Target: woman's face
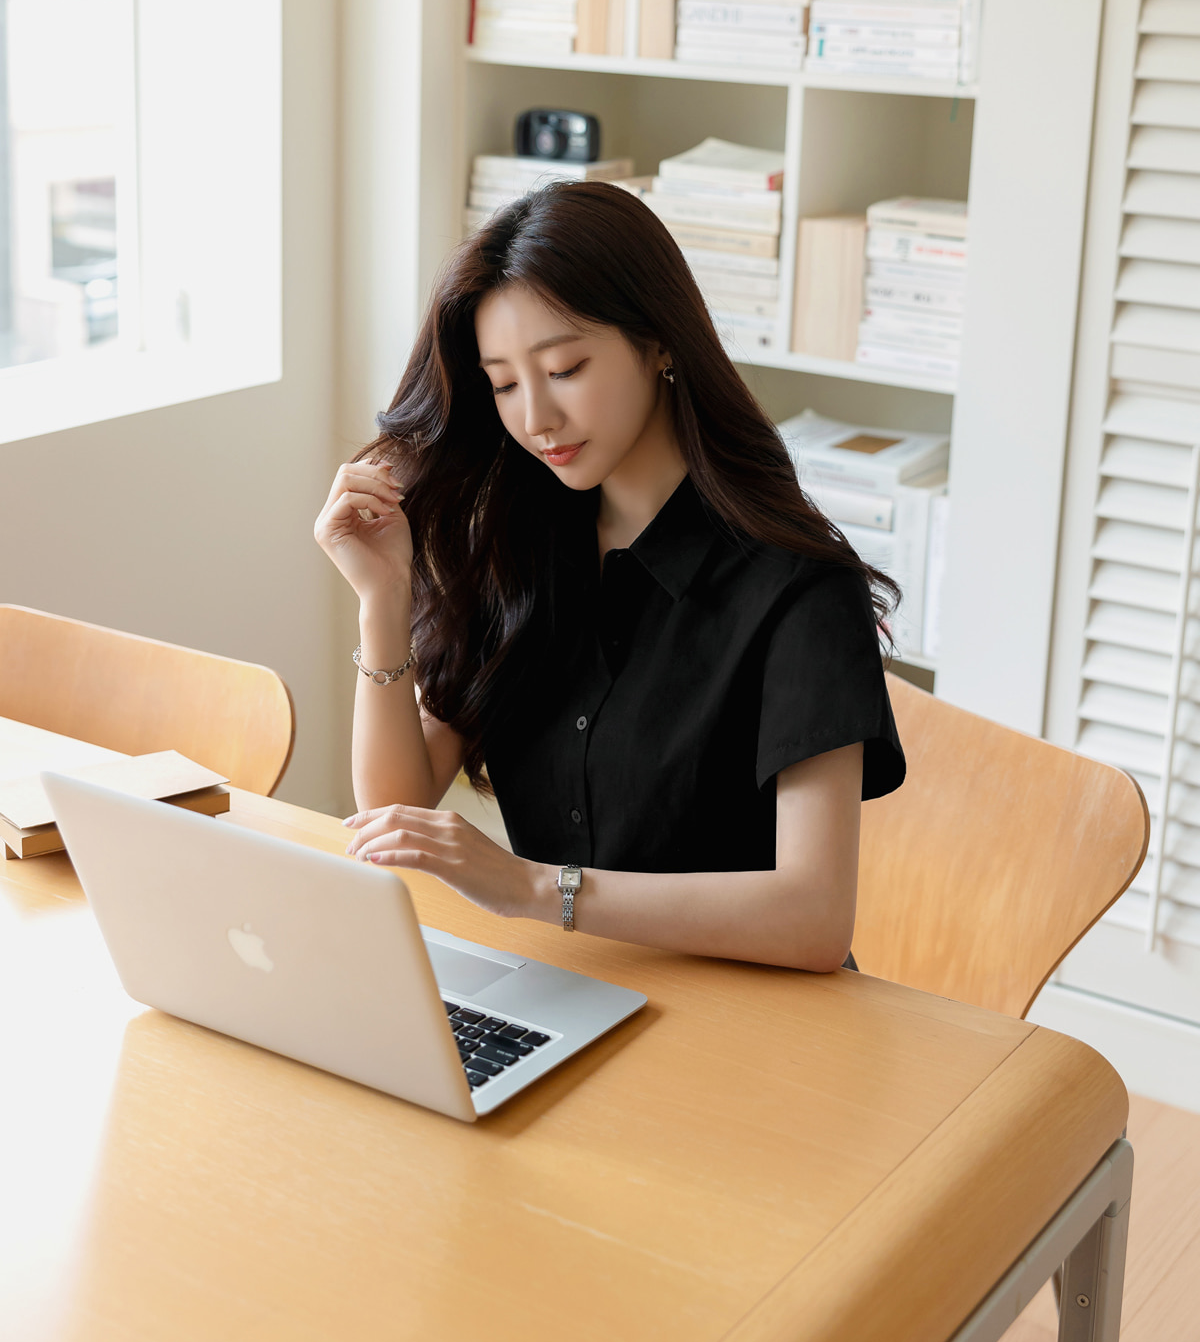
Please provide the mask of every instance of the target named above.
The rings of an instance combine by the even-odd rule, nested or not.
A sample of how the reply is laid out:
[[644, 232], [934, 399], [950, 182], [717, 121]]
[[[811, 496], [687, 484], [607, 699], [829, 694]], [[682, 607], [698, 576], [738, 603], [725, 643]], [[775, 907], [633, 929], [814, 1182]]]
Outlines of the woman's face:
[[643, 360], [617, 328], [576, 324], [553, 310], [527, 288], [512, 286], [489, 293], [476, 309], [475, 325], [481, 365], [491, 382], [501, 420], [513, 439], [544, 463], [570, 488], [586, 491], [602, 482], [633, 454], [659, 445], [664, 434], [673, 442], [661, 369], [668, 363], [665, 353], [650, 361]]

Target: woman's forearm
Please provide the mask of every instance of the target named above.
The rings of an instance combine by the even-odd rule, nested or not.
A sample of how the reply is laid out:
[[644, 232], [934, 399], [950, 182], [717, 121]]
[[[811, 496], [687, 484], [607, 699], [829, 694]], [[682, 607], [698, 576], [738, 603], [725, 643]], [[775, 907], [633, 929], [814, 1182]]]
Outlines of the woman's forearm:
[[[854, 920], [856, 872], [835, 874], [771, 871], [659, 874], [584, 869], [582, 886], [575, 899], [574, 925], [579, 932], [685, 953], [745, 960], [824, 972], [840, 967], [849, 952]], [[522, 913], [556, 925], [561, 919], [561, 895], [555, 883], [559, 867], [532, 863], [534, 890]]]
[[[425, 807], [436, 805], [432, 765], [424, 737], [412, 674], [408, 672], [396, 682], [381, 685], [361, 674], [357, 677], [352, 736], [352, 777], [356, 803], [361, 810], [396, 803]], [[411, 594], [403, 591], [370, 603], [364, 602], [360, 610], [361, 662], [370, 669], [395, 669], [409, 658], [411, 634]]]

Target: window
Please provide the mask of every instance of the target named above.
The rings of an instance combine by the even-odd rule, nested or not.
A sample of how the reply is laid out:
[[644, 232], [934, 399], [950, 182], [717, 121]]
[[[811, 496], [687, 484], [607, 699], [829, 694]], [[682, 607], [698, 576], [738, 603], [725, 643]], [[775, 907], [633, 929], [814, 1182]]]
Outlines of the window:
[[205, 5], [184, 5], [175, 0], [0, 0], [0, 442], [275, 380], [280, 376], [280, 0], [206, 0]]

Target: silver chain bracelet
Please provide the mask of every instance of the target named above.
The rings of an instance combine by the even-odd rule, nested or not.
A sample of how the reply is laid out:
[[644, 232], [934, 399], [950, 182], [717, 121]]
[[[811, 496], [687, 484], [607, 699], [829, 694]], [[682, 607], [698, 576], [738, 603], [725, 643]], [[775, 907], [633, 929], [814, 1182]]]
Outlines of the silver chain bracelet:
[[372, 671], [363, 666], [361, 662], [361, 643], [353, 652], [352, 659], [360, 672], [378, 684], [383, 685], [389, 684], [400, 679], [413, 664], [415, 660], [415, 640], [410, 645], [410, 654], [407, 660], [399, 667], [393, 670], [380, 670]]

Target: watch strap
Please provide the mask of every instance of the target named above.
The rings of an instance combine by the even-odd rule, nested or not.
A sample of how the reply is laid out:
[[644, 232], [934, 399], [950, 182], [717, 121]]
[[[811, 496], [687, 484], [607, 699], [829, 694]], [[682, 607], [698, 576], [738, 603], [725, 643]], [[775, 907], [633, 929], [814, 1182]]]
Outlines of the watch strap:
[[582, 875], [582, 868], [576, 864], [566, 864], [558, 871], [557, 884], [562, 897], [561, 917], [563, 930], [570, 932], [575, 931], [574, 918], [574, 910], [575, 896], [581, 885]]

